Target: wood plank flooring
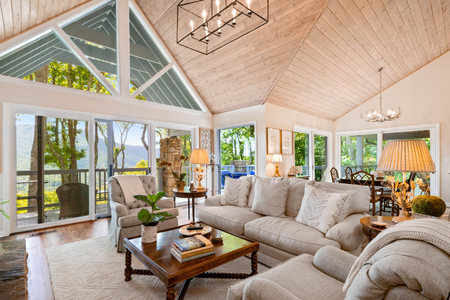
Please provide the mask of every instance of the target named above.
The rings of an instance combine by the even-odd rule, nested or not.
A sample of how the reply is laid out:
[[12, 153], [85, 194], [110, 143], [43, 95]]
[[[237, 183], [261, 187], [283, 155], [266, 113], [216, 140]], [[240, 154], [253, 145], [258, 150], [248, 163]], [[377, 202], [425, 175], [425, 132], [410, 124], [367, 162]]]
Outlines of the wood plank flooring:
[[[29, 270], [28, 277], [28, 299], [33, 300], [50, 299], [54, 299], [52, 289], [51, 281], [45, 249], [51, 247], [108, 235], [110, 222], [110, 218], [102, 219], [49, 228], [23, 233], [14, 234], [8, 237], [0, 238], [0, 242], [10, 240], [26, 239], [26, 247], [28, 254], [28, 266]], [[189, 223], [187, 210], [187, 206], [180, 206], [178, 220], [180, 225]]]

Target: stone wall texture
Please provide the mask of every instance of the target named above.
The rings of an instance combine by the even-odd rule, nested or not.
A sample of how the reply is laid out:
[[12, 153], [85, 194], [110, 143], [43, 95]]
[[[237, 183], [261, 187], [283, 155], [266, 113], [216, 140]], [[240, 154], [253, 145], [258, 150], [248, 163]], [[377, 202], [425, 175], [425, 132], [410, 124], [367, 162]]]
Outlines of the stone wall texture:
[[167, 197], [173, 197], [173, 189], [176, 188], [176, 181], [171, 170], [180, 176], [180, 168], [182, 163], [180, 157], [182, 154], [182, 143], [180, 138], [176, 137], [171, 138], [165, 138], [160, 141], [160, 160], [167, 162], [172, 164], [172, 169], [168, 166], [164, 166], [163, 183], [163, 189]]

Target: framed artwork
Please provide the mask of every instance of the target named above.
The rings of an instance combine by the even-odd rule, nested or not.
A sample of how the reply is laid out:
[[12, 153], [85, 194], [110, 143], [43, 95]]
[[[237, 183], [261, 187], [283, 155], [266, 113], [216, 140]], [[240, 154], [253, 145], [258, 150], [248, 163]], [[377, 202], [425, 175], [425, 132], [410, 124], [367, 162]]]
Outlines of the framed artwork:
[[281, 135], [281, 154], [286, 155], [292, 155], [294, 154], [293, 131], [288, 131], [282, 130]]
[[268, 154], [281, 154], [281, 129], [267, 128], [266, 129], [267, 153]]

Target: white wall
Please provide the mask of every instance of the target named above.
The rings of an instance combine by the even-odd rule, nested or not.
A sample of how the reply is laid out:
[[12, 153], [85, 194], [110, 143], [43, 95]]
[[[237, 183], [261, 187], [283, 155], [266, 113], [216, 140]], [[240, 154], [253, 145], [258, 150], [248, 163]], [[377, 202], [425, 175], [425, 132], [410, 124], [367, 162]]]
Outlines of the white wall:
[[[215, 130], [214, 135], [216, 141], [215, 145], [217, 145], [218, 137], [216, 133], [217, 129], [236, 126], [237, 125], [244, 125], [256, 122], [256, 138], [257, 148], [256, 161], [257, 175], [262, 176], [266, 176], [265, 151], [266, 146], [265, 129], [266, 128], [265, 121], [265, 116], [266, 106], [253, 106], [255, 107], [245, 108], [230, 112], [214, 115], [213, 120], [213, 126]], [[215, 153], [218, 154], [219, 149], [215, 148]]]
[[[322, 131], [329, 131], [331, 134], [333, 130], [333, 122], [329, 120], [310, 115], [268, 103], [264, 106], [266, 106], [265, 122], [267, 127], [271, 127], [279, 129], [293, 131], [295, 125]], [[283, 155], [283, 162], [279, 164], [279, 171], [282, 176], [286, 176], [290, 167], [294, 165], [294, 155]], [[275, 170], [275, 165], [272, 161], [272, 155], [265, 155], [266, 171], [267, 176], [272, 176]], [[264, 151], [266, 151], [265, 146], [264, 144]]]
[[379, 96], [374, 97], [359, 107], [348, 113], [334, 122], [334, 132], [354, 130], [360, 130], [391, 127], [440, 123], [440, 197], [450, 204], [449, 174], [450, 168], [450, 163], [445, 163], [445, 159], [450, 157], [450, 119], [449, 115], [450, 109], [450, 51], [383, 92], [383, 107], [387, 108], [400, 106], [404, 111], [403, 116], [399, 119], [391, 122], [379, 123], [370, 123], [366, 122], [359, 117], [360, 112], [373, 109], [379, 110]]

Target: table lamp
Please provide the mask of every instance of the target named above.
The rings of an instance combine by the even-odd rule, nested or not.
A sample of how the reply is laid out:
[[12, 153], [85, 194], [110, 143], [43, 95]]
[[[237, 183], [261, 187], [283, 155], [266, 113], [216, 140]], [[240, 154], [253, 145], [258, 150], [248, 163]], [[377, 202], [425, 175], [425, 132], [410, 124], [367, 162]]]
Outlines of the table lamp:
[[[402, 209], [398, 217], [393, 218], [393, 222], [401, 222], [412, 219], [408, 210], [411, 206], [414, 197], [414, 190], [412, 194], [407, 191], [409, 187], [406, 181], [406, 172], [412, 172], [416, 173], [420, 172], [435, 173], [436, 171], [435, 166], [426, 142], [422, 140], [396, 140], [387, 142], [379, 160], [377, 170], [382, 171], [399, 172], [403, 173], [403, 183], [395, 182], [393, 177], [389, 177], [387, 181], [392, 191], [392, 198]], [[413, 191], [415, 186], [414, 182], [410, 182]]]
[[200, 167], [194, 169], [195, 178], [198, 182], [197, 191], [202, 191], [206, 189], [201, 185], [201, 181], [205, 178], [204, 171], [202, 167], [203, 164], [209, 164], [209, 157], [206, 149], [195, 149], [191, 151], [190, 159], [191, 160], [189, 160], [191, 164], [200, 164]]
[[280, 154], [273, 154], [273, 157], [272, 162], [276, 163], [275, 168], [275, 172], [273, 176], [274, 177], [281, 177], [280, 173], [279, 172], [279, 167], [278, 163], [281, 162], [283, 162], [282, 157], [282, 155]]

